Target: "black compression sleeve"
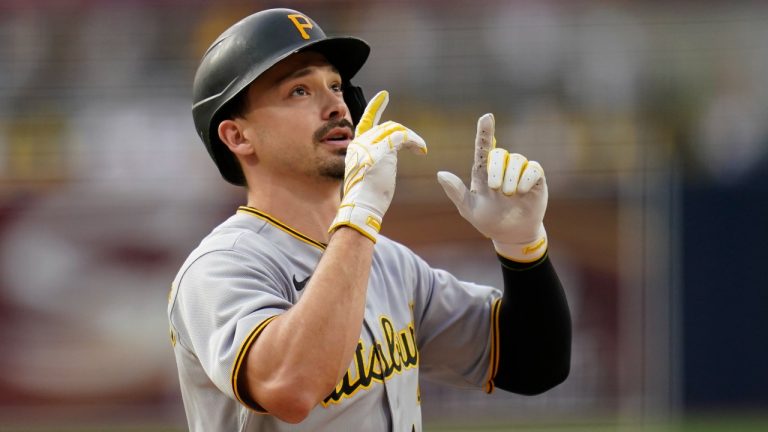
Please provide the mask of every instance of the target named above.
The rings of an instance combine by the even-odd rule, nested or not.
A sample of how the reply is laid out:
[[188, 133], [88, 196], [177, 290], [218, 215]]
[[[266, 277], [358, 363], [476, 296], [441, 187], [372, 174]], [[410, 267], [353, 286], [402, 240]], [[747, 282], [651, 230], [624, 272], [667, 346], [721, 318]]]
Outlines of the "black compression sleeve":
[[549, 257], [545, 256], [536, 262], [523, 264], [500, 257], [504, 282], [504, 292], [498, 312], [498, 364], [493, 384], [497, 387], [513, 392], [526, 395], [539, 394], [563, 382], [570, 372], [571, 326], [570, 314], [565, 294]]

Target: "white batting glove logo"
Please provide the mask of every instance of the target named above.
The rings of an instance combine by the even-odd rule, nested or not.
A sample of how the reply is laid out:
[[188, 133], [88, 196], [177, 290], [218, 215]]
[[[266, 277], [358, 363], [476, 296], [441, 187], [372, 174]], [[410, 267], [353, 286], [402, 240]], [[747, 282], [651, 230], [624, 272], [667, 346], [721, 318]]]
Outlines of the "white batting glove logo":
[[493, 114], [484, 114], [478, 121], [470, 190], [455, 174], [443, 171], [436, 173], [439, 182], [462, 216], [484, 235], [492, 239], [497, 253], [511, 260], [521, 262], [532, 262], [542, 257], [547, 249], [547, 237], [543, 223], [548, 197], [548, 192], [543, 167], [537, 162], [528, 160], [522, 155], [495, 147], [496, 141], [494, 136], [495, 126]]
[[427, 146], [423, 139], [413, 131], [400, 124], [390, 121], [378, 125], [380, 118], [389, 101], [388, 91], [380, 91], [369, 102], [356, 128], [355, 138], [348, 146], [345, 161], [345, 173], [342, 202], [329, 231], [333, 231], [340, 226], [345, 225], [354, 228], [370, 239], [375, 242], [380, 229], [383, 216], [390, 204], [394, 194], [397, 158], [397, 153], [402, 146], [416, 153], [427, 154]]

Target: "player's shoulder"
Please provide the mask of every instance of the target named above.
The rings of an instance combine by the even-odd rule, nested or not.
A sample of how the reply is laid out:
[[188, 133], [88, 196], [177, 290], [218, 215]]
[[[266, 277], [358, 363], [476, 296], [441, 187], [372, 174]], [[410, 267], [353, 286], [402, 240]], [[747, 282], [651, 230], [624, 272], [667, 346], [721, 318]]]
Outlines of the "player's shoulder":
[[263, 223], [257, 219], [251, 218], [237, 213], [214, 228], [190, 253], [180, 267], [174, 279], [172, 287], [171, 300], [175, 301], [175, 294], [182, 285], [188, 285], [189, 281], [196, 282], [220, 275], [239, 275], [254, 271], [266, 274], [278, 274], [282, 263], [281, 258], [284, 254], [273, 245], [269, 238], [262, 234]]
[[204, 259], [211, 259], [211, 257], [221, 256], [225, 261], [228, 257], [247, 256], [253, 257], [257, 256], [267, 258], [280, 254], [272, 242], [263, 233], [264, 222], [254, 218], [249, 218], [245, 215], [236, 213], [217, 226], [206, 236], [200, 242], [191, 252], [181, 267], [180, 273], [182, 274], [190, 267]]

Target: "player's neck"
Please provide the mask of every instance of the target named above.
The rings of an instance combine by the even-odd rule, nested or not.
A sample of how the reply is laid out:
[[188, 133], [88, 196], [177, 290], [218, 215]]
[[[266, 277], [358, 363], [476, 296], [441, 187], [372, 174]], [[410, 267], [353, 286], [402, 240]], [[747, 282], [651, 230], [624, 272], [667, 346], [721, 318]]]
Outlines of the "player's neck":
[[285, 224], [317, 241], [327, 243], [329, 239], [328, 230], [338, 210], [340, 202], [340, 189], [341, 182], [329, 179], [325, 181], [321, 179], [311, 182], [295, 179], [287, 180], [281, 179], [277, 181], [264, 179], [260, 182], [251, 182], [254, 186], [249, 188], [247, 205], [265, 212]]

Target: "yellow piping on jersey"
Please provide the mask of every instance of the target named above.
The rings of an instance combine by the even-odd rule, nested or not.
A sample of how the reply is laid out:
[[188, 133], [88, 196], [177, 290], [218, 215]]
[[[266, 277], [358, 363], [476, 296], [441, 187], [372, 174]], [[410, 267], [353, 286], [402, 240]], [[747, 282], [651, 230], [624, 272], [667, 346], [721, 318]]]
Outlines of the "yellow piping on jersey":
[[246, 213], [261, 219], [292, 236], [306, 243], [316, 247], [322, 250], [326, 249], [327, 245], [323, 243], [316, 241], [281, 222], [269, 215], [261, 211], [251, 207], [244, 206], [240, 206], [237, 211]]
[[494, 380], [498, 369], [499, 359], [499, 314], [501, 303], [501, 298], [494, 301], [491, 307], [491, 333], [490, 338], [491, 344], [489, 358], [489, 366], [488, 379], [484, 389], [487, 393], [492, 393], [495, 387], [493, 380]]
[[243, 342], [238, 352], [234, 362], [231, 374], [231, 382], [234, 394], [237, 400], [242, 404], [258, 413], [264, 414], [263, 409], [262, 410], [254, 400], [253, 402], [257, 406], [253, 406], [244, 400], [240, 393], [238, 382], [239, 374], [240, 374], [243, 362], [252, 344], [270, 322], [278, 316], [276, 315], [264, 320], [249, 334]]

